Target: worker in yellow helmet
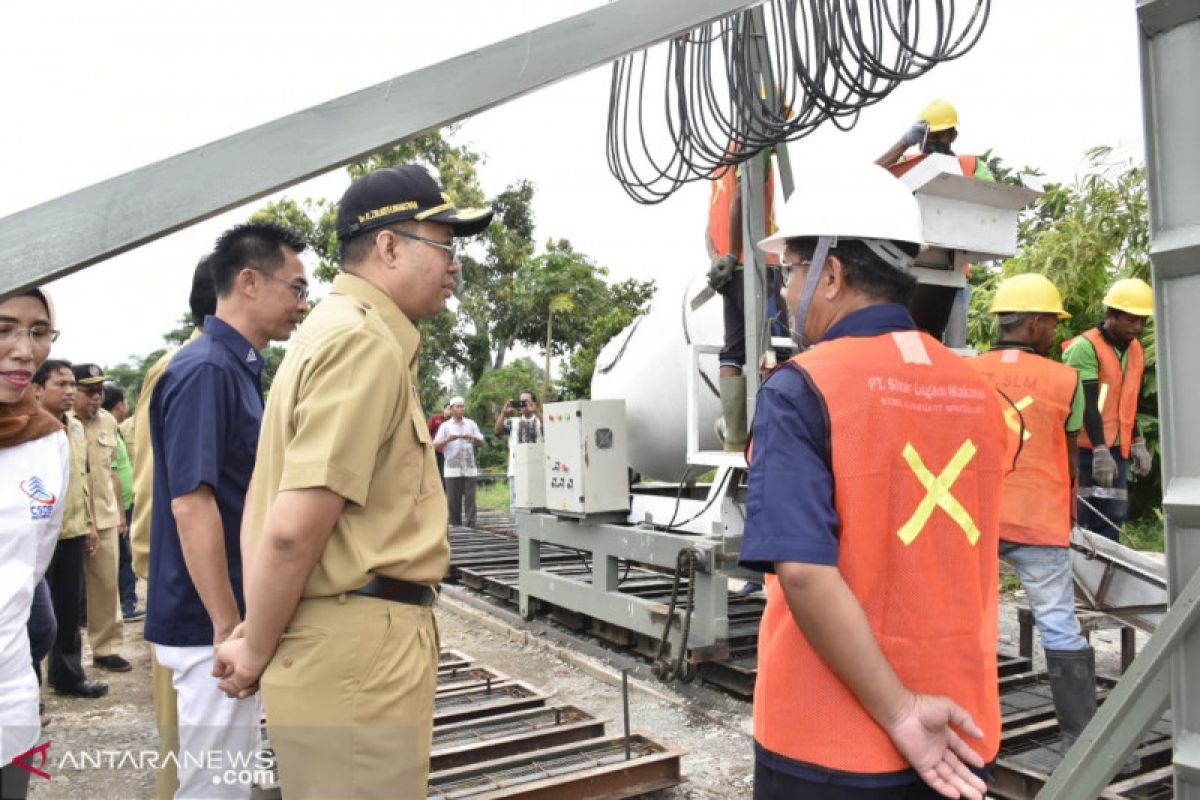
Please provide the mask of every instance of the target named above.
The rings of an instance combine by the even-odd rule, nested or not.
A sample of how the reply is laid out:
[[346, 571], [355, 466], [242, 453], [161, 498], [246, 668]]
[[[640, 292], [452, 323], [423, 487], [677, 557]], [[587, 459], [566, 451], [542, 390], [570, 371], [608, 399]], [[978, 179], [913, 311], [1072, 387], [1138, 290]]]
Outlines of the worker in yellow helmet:
[[[917, 120], [875, 163], [887, 169], [898, 177], [914, 167], [930, 154], [934, 153], [955, 156], [952, 146], [958, 135], [958, 117], [955, 107], [947, 101], [936, 98], [922, 109]], [[982, 158], [969, 156], [957, 156], [963, 175], [991, 181], [995, 180]], [[907, 150], [914, 147], [920, 147], [920, 154], [908, 158], [904, 155]]]
[[1151, 471], [1152, 459], [1136, 420], [1137, 408], [1144, 368], [1144, 352], [1139, 338], [1153, 312], [1153, 293], [1150, 285], [1140, 279], [1127, 278], [1115, 281], [1104, 298], [1105, 314], [1104, 321], [1064, 344], [1063, 362], [1079, 371], [1085, 398], [1084, 424], [1079, 443], [1079, 506], [1077, 518], [1081, 526], [1117, 541], [1127, 514], [1127, 471], [1143, 477]]

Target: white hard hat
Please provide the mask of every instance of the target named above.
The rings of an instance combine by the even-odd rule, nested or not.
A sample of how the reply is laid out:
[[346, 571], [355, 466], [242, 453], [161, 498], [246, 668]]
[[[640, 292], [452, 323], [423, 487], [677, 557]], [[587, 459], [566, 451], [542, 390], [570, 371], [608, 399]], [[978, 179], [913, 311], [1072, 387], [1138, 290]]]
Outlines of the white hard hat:
[[869, 162], [857, 161], [832, 165], [812, 166], [797, 171], [795, 175], [796, 191], [781, 211], [776, 232], [758, 243], [764, 252], [783, 254], [788, 239], [829, 237], [864, 240], [875, 239], [922, 245], [922, 227], [919, 205], [910, 190], [887, 170]]

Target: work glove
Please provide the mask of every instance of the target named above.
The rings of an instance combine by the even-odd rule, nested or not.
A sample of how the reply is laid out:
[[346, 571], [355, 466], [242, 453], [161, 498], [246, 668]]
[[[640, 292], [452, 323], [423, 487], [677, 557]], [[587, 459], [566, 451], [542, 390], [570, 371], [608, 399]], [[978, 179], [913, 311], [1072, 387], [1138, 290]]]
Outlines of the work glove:
[[719, 292], [731, 282], [737, 262], [733, 254], [727, 254], [712, 261], [708, 275], [708, 284], [715, 291]]
[[902, 140], [907, 147], [914, 147], [920, 145], [924, 140], [928, 132], [928, 123], [922, 120], [917, 122], [903, 135]]
[[1117, 465], [1108, 448], [1094, 448], [1092, 455], [1092, 475], [1095, 485], [1104, 488], [1112, 488], [1117, 474]]
[[1132, 443], [1130, 452], [1131, 460], [1131, 470], [1136, 476], [1143, 477], [1148, 475], [1151, 470], [1152, 464], [1152, 458], [1144, 439], [1135, 439]]

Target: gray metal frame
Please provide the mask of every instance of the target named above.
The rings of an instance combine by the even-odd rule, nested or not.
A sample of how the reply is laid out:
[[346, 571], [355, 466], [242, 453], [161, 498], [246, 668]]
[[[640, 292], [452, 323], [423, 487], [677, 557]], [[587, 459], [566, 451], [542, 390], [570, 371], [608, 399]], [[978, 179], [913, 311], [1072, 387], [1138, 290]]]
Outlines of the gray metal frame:
[[1175, 798], [1200, 800], [1200, 632], [1195, 625], [1200, 604], [1200, 416], [1195, 410], [1200, 387], [1195, 348], [1200, 339], [1200, 184], [1200, 108], [1194, 82], [1200, 71], [1200, 0], [1137, 0], [1150, 203], [1151, 258], [1156, 300], [1156, 332], [1163, 489], [1171, 608], [1160, 627], [1038, 797], [1095, 798], [1146, 729], [1170, 702], [1174, 735]]
[[761, 2], [757, 0], [620, 0], [327, 102], [101, 182], [0, 219], [0, 297], [66, 275], [419, 134], [430, 131]]
[[[674, 570], [680, 550], [693, 547], [703, 555], [692, 579], [693, 609], [687, 648], [697, 661], [728, 656], [728, 581], [719, 568], [729, 556], [736, 557], [741, 540], [669, 533], [646, 528], [589, 520], [563, 520], [551, 514], [517, 511], [515, 515], [520, 537], [520, 613], [527, 619], [533, 618], [533, 602], [538, 599], [656, 639], [662, 635], [668, 607], [660, 600], [648, 600], [619, 592], [620, 560], [628, 560]], [[591, 563], [590, 583], [540, 569], [541, 544], [557, 545], [587, 552]], [[671, 656], [678, 656], [685, 605], [679, 602], [669, 636]]]

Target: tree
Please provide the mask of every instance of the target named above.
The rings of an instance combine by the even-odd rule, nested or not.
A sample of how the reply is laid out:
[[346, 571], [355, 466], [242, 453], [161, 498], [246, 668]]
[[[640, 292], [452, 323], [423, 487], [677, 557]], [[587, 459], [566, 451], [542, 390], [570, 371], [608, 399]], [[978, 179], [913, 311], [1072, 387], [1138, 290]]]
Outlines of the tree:
[[[1001, 264], [977, 265], [973, 271], [969, 338], [973, 346], [984, 351], [996, 337], [992, 314], [987, 312], [997, 284], [1006, 277], [1027, 272], [1040, 272], [1055, 283], [1072, 318], [1059, 325], [1058, 344], [1075, 336], [1103, 319], [1103, 295], [1114, 280], [1127, 276], [1150, 281], [1148, 209], [1145, 168], [1130, 161], [1112, 163], [1110, 147], [1097, 147], [1087, 152], [1087, 172], [1070, 184], [1050, 184], [1034, 206], [1023, 214], [1018, 231], [1018, 254]], [[1146, 375], [1139, 404], [1139, 425], [1152, 452], [1158, 453], [1156, 355], [1151, 318], [1146, 337]], [[1156, 468], [1145, 478], [1130, 477], [1130, 518], [1140, 516], [1161, 505], [1161, 480], [1156, 458]]]
[[487, 469], [506, 465], [508, 442], [506, 438], [487, 435], [492, 431], [496, 417], [506, 402], [516, 399], [522, 391], [533, 390], [542, 381], [542, 372], [534, 362], [525, 357], [498, 368], [487, 371], [471, 388], [466, 396], [468, 416], [476, 421], [485, 433], [486, 443], [477, 453], [479, 464]]
[[585, 399], [590, 397], [590, 387], [597, 357], [608, 342], [640, 316], [648, 312], [655, 289], [653, 281], [641, 281], [631, 278], [608, 287], [609, 298], [601, 313], [593, 319], [581, 344], [570, 356], [559, 382], [562, 395], [570, 399]]
[[[654, 286], [649, 282], [609, 287], [606, 271], [563, 239], [549, 240], [540, 255], [534, 242], [533, 183], [521, 180], [510, 185], [486, 203], [494, 209], [496, 221], [461, 254], [462, 278], [456, 310], [419, 322], [422, 344], [420, 367], [422, 401], [427, 408], [437, 404], [445, 393], [438, 378], [446, 371], [465, 375], [473, 386], [490, 370], [502, 368], [516, 348], [543, 349], [551, 356], [571, 356], [590, 339], [592, 328], [610, 315], [613, 303], [637, 300], [632, 316], [642, 313]], [[466, 147], [453, 144], [439, 131], [409, 140], [349, 166], [352, 179], [379, 168], [418, 162], [437, 168], [444, 188], [461, 208], [486, 204], [476, 169], [482, 156]], [[336, 274], [336, 203], [325, 199], [283, 199], [256, 211], [252, 218], [286, 223], [301, 232], [319, 258], [315, 276], [328, 281]]]

